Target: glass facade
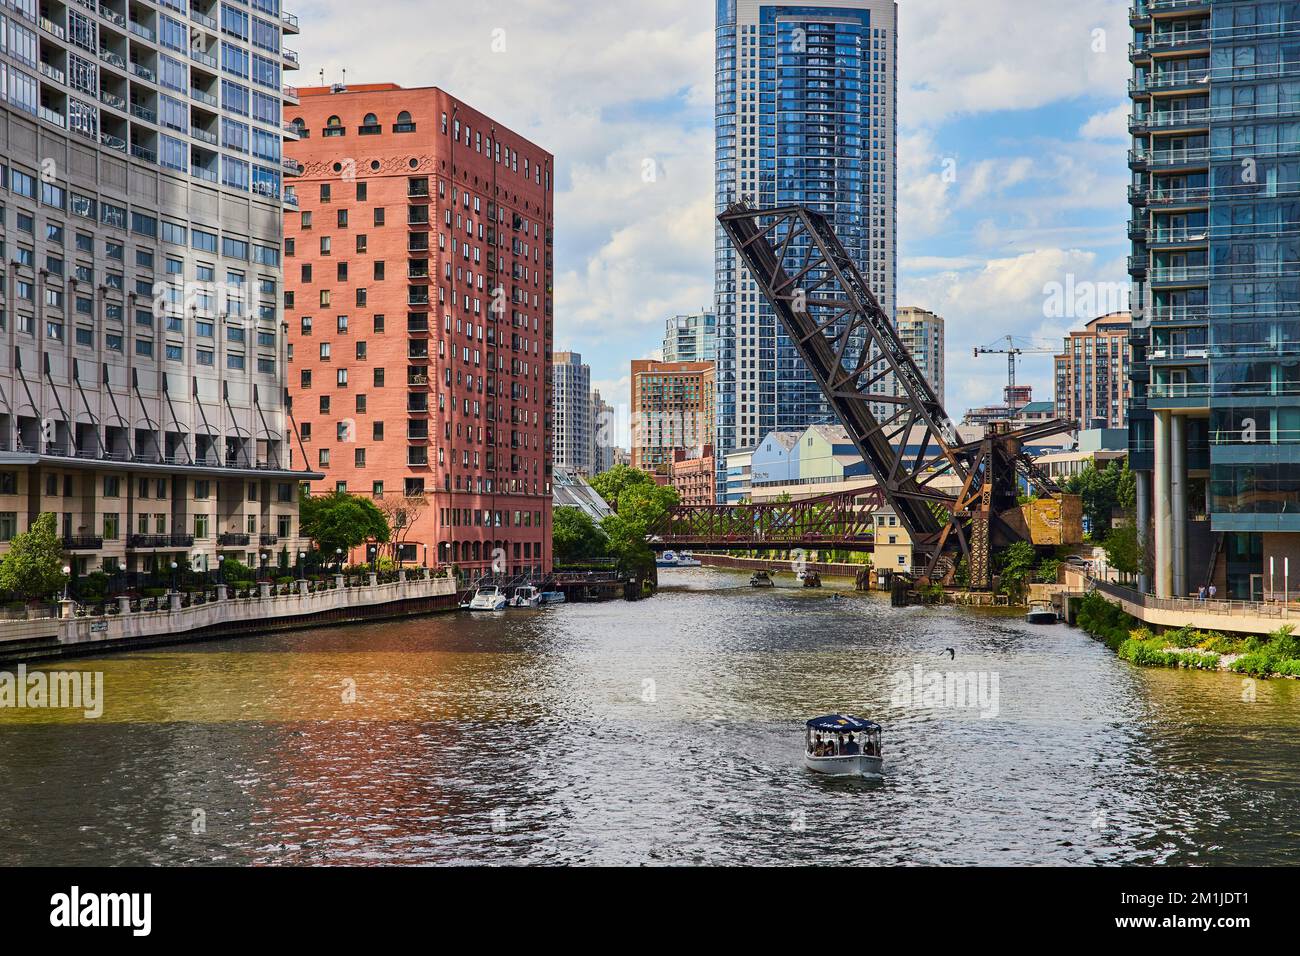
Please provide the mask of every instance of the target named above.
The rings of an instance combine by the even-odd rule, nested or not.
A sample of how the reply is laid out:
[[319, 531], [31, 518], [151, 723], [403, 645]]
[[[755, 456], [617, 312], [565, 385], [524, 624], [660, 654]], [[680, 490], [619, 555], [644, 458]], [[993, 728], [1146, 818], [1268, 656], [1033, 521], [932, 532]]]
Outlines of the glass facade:
[[1241, 534], [1300, 530], [1300, 398], [1300, 2], [1272, 0], [1139, 0], [1133, 10], [1133, 149], [1130, 153], [1133, 255], [1129, 264], [1139, 308], [1133, 330], [1133, 393], [1130, 442], [1135, 468], [1152, 469], [1153, 416], [1164, 413], [1186, 418], [1191, 487], [1200, 494], [1214, 533]]
[[[893, 316], [895, 288], [895, 92], [896, 12], [893, 0], [829, 0], [815, 5], [743, 4], [718, 0], [716, 46], [716, 209], [748, 197], [761, 206], [806, 205], [825, 215], [887, 312]], [[720, 495], [726, 486], [722, 466], [727, 451], [753, 445], [772, 430], [793, 430], [834, 417], [753, 281], [741, 269], [721, 228], [716, 232], [715, 299], [718, 327], [716, 416]]]

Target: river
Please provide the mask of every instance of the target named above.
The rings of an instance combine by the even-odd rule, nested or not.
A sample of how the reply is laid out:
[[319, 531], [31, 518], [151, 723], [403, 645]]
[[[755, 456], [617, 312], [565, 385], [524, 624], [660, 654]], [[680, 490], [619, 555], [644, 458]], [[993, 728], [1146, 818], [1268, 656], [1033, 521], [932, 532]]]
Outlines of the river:
[[[1232, 675], [1134, 668], [1076, 629], [1027, 625], [1012, 615], [956, 609], [892, 609], [883, 597], [792, 588], [754, 591], [743, 573], [706, 569], [666, 571], [656, 598], [469, 617], [464, 613], [163, 648], [60, 665], [104, 674], [104, 711], [96, 720], [66, 710], [0, 709], [0, 864], [313, 864], [317, 863], [860, 864], [1276, 864], [1292, 861], [1300, 827], [1300, 681], [1246, 682]], [[877, 784], [819, 777], [800, 766], [805, 718], [838, 710], [873, 716], [884, 725], [885, 779]], [[961, 671], [996, 679], [996, 707], [931, 706], [895, 691], [920, 672]]]

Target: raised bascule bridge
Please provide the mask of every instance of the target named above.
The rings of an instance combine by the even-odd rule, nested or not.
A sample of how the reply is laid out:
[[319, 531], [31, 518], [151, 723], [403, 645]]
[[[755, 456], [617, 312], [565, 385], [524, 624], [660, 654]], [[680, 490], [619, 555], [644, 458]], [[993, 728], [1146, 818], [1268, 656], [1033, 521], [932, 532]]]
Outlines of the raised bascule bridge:
[[[970, 587], [979, 591], [992, 587], [991, 553], [1021, 540], [1041, 546], [1081, 543], [1081, 505], [1038, 469], [1024, 450], [1025, 444], [1076, 428], [1073, 421], [1055, 419], [1020, 428], [994, 423], [981, 439], [965, 443], [887, 316], [824, 217], [804, 206], [764, 208], [740, 202], [717, 217], [749, 273], [775, 311], [784, 330], [872, 473], [874, 484], [861, 489], [810, 500], [759, 505], [681, 507], [672, 512], [652, 534], [652, 546], [725, 549], [802, 548], [870, 550], [871, 512], [887, 503], [908, 532], [924, 570], [920, 583], [952, 583], [959, 558], [968, 560]], [[1036, 493], [1037, 499], [1022, 505], [1017, 498], [1023, 486]]]

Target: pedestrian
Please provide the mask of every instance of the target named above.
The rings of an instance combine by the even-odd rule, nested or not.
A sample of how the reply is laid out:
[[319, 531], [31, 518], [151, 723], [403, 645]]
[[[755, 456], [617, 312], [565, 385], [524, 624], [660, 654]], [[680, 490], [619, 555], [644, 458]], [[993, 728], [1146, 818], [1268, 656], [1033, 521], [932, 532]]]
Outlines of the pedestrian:
[[1207, 590], [1205, 586], [1199, 586], [1197, 594], [1197, 599], [1199, 602], [1203, 602], [1206, 600], [1206, 596]]
[[1210, 600], [1214, 600], [1216, 595], [1217, 589], [1216, 585], [1212, 583], [1208, 586], [1208, 597]]

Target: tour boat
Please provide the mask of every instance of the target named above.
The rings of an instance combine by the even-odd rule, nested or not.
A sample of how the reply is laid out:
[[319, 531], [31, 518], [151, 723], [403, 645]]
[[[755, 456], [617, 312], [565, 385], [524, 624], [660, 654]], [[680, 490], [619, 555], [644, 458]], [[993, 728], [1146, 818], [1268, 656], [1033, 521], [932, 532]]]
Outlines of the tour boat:
[[662, 568], [673, 568], [698, 567], [703, 564], [689, 552], [678, 553], [667, 549], [656, 560], [656, 566]]
[[541, 593], [541, 605], [563, 604], [567, 600], [564, 591], [548, 591]]
[[516, 588], [510, 602], [511, 607], [528, 608], [535, 608], [540, 607], [542, 600], [542, 594], [539, 588], [531, 585], [524, 585]]
[[1032, 601], [1026, 616], [1026, 622], [1033, 624], [1058, 624], [1058, 614], [1050, 601]]
[[757, 570], [751, 576], [750, 583], [751, 587], [760, 588], [766, 588], [775, 586], [768, 571], [764, 570]]
[[804, 762], [808, 769], [825, 775], [870, 778], [882, 777], [883, 760], [881, 754], [881, 725], [869, 720], [844, 714], [834, 714], [807, 720]]
[[800, 572], [799, 577], [801, 580], [804, 588], [820, 588], [822, 584], [820, 576], [818, 572], [810, 570]]
[[504, 610], [507, 606], [508, 601], [503, 591], [498, 587], [490, 585], [478, 588], [468, 604], [468, 609], [472, 611], [497, 611]]

